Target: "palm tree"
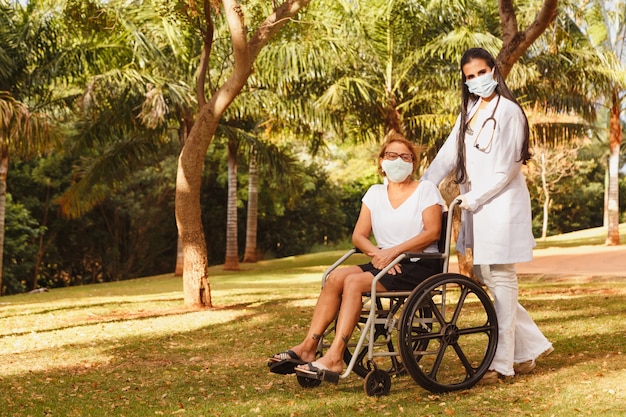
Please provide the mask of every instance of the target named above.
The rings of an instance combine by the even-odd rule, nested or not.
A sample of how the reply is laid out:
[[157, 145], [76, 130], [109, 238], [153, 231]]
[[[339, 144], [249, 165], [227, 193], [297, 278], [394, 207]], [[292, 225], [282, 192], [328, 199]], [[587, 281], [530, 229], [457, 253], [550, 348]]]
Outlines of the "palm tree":
[[[263, 163], [265, 168], [282, 177], [285, 188], [292, 187], [294, 177], [286, 173], [291, 172], [291, 157], [270, 144], [277, 138], [295, 133], [299, 143], [305, 143], [313, 155], [324, 146], [324, 132], [331, 132], [339, 127], [339, 118], [333, 117], [315, 105], [315, 98], [320, 95], [330, 79], [328, 71], [339, 61], [343, 40], [338, 38], [332, 29], [337, 15], [335, 2], [321, 2], [302, 13], [301, 19], [310, 25], [294, 25], [284, 28], [260, 54], [255, 64], [256, 71], [224, 117], [230, 121], [235, 114], [237, 118], [246, 117], [256, 121], [258, 128], [254, 130], [254, 134], [241, 143], [248, 149], [249, 171], [248, 205], [244, 262], [256, 262], [257, 254], [256, 243], [258, 204], [258, 163]], [[311, 25], [315, 25], [315, 36], [310, 36]], [[234, 265], [232, 254], [226, 258]], [[236, 227], [229, 227], [229, 231], [235, 231]]]
[[258, 192], [259, 182], [257, 160], [257, 151], [254, 144], [250, 146], [249, 157], [248, 180], [248, 200], [247, 211], [246, 234], [245, 247], [243, 259], [243, 263], [253, 263], [257, 262], [257, 236], [258, 214]]
[[[75, 134], [71, 136], [69, 150], [81, 156], [82, 165], [76, 167], [76, 180], [58, 201], [64, 214], [71, 217], [79, 216], [94, 207], [132, 171], [142, 167], [145, 160], [158, 153], [163, 146], [176, 141], [182, 145], [192, 126], [196, 104], [194, 91], [187, 82], [193, 78], [193, 66], [200, 49], [200, 44], [192, 39], [191, 30], [175, 3], [157, 0], [128, 2], [115, 0], [85, 5], [83, 1], [68, 2], [57, 5], [65, 15], [75, 17], [74, 27], [81, 33], [80, 37], [85, 44], [76, 58], [84, 70], [80, 78], [74, 79], [79, 95], [75, 98], [83, 112], [75, 115], [73, 130]], [[182, 275], [182, 244], [179, 240], [180, 255], [177, 260], [175, 273]]]
[[226, 270], [239, 270], [238, 237], [237, 202], [237, 167], [238, 169], [237, 157], [239, 145], [235, 135], [229, 136], [227, 145], [228, 153], [227, 163], [228, 167], [228, 191], [227, 214], [227, 230], [226, 253], [224, 268]]
[[32, 3], [25, 6], [19, 2], [0, 5], [0, 43], [4, 51], [0, 56], [0, 297], [3, 293], [2, 280], [2, 256], [4, 248], [4, 234], [8, 164], [10, 155], [25, 158], [29, 158], [47, 150], [58, 134], [49, 117], [42, 109], [50, 106], [51, 91], [46, 91], [50, 84], [38, 84], [40, 80], [49, 80], [59, 75], [50, 70], [60, 49], [56, 41], [59, 28], [54, 20], [47, 17], [43, 10], [37, 8], [38, 4]]
[[589, 23], [593, 25], [589, 32], [592, 44], [609, 62], [614, 58], [617, 63], [621, 63], [621, 77], [609, 86], [606, 92], [606, 99], [609, 109], [609, 158], [608, 170], [609, 174], [607, 210], [608, 226], [606, 245], [620, 245], [619, 228], [619, 169], [620, 149], [622, 141], [622, 135], [621, 114], [626, 103], [626, 95], [622, 92], [626, 85], [626, 71], [624, 67], [626, 63], [626, 3], [617, 1], [601, 1], [595, 0], [587, 11], [586, 16]]
[[195, 53], [193, 42], [189, 42], [187, 31], [181, 17], [176, 14], [174, 6], [157, 0], [128, 2], [113, 0], [90, 10], [86, 20], [95, 26], [89, 33], [99, 34], [87, 39], [93, 52], [80, 58], [88, 70], [82, 79], [77, 100], [80, 106], [73, 122], [73, 134], [70, 138], [70, 151], [82, 156], [82, 165], [76, 168], [76, 181], [58, 201], [65, 215], [76, 217], [89, 210], [102, 201], [115, 185], [133, 170], [140, 167], [146, 158], [157, 154], [162, 147], [174, 141], [184, 142], [192, 124], [195, 105], [194, 91], [186, 81], [191, 79], [190, 69]]

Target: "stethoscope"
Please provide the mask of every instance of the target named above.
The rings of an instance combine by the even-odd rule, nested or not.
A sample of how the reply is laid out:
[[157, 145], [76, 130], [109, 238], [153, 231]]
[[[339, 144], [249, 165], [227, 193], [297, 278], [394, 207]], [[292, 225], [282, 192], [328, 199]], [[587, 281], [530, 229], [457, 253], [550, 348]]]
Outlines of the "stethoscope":
[[[501, 95], [498, 95], [497, 101], [495, 106], [490, 117], [484, 120], [484, 121], [474, 140], [473, 146], [480, 151], [485, 152], [489, 149], [493, 140], [496, 128], [496, 123], [495, 114], [498, 107], [500, 101]], [[477, 142], [485, 126], [490, 122], [494, 123], [493, 124], [491, 135], [489, 141], [485, 147], [481, 147]]]

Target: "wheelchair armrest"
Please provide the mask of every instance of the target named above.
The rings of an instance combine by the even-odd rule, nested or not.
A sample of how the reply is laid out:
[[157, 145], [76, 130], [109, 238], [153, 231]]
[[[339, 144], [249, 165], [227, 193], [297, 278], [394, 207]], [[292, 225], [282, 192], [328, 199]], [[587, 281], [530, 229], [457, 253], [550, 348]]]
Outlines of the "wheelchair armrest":
[[437, 252], [428, 253], [422, 252], [417, 252], [415, 253], [411, 252], [404, 253], [404, 255], [408, 258], [434, 259], [444, 259], [446, 258], [446, 254]]

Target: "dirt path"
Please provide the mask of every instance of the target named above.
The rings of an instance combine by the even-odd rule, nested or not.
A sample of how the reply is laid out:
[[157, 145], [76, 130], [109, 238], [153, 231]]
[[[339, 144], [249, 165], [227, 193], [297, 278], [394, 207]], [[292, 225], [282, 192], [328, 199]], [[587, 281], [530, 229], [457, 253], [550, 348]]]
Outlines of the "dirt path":
[[[558, 248], [538, 249], [534, 250], [534, 259], [530, 262], [517, 264], [517, 270], [519, 274], [530, 274], [576, 276], [594, 276], [626, 278], [626, 245], [614, 246], [593, 245], [568, 248]], [[455, 255], [451, 259], [449, 271], [458, 273], [458, 267]]]

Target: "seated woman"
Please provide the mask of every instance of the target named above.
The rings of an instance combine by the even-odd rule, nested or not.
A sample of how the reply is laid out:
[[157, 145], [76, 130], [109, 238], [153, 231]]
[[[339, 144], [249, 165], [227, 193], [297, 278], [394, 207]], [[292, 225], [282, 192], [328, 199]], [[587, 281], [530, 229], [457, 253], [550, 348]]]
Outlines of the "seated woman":
[[[296, 373], [302, 376], [337, 383], [343, 368], [343, 353], [360, 316], [362, 305], [362, 293], [370, 291], [374, 277], [400, 254], [406, 252], [436, 252], [445, 204], [436, 186], [428, 181], [418, 181], [413, 178], [417, 160], [417, 153], [413, 145], [402, 135], [392, 131], [387, 137], [378, 157], [379, 172], [386, 178], [385, 184], [372, 185], [363, 198], [361, 209], [352, 237], [353, 244], [372, 259], [368, 264], [338, 268], [329, 274], [318, 299], [308, 333], [302, 342], [288, 350], [270, 357], [268, 363], [271, 372], [282, 374]], [[440, 271], [440, 261], [435, 259], [410, 260], [406, 259], [393, 268], [377, 283], [377, 291], [411, 290], [425, 279]], [[318, 342], [325, 330], [337, 316], [336, 332], [333, 342], [322, 358], [315, 360]], [[371, 243], [370, 236], [373, 232], [378, 247]]]

